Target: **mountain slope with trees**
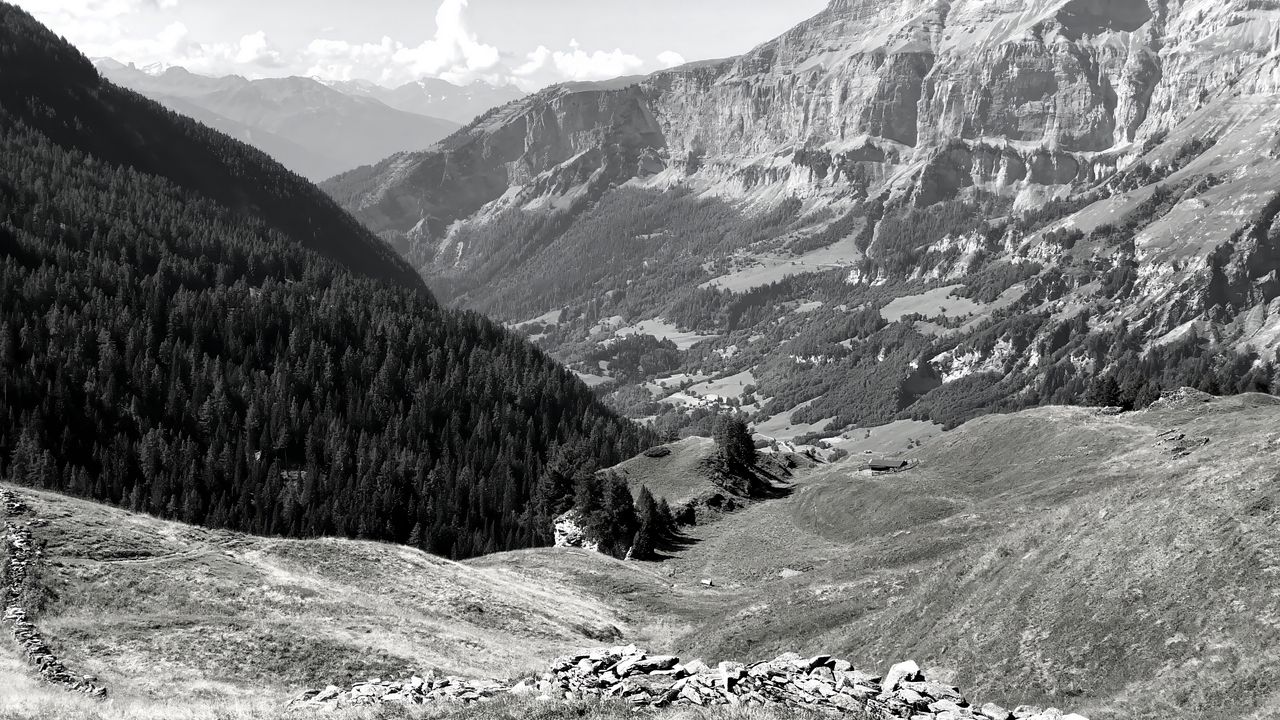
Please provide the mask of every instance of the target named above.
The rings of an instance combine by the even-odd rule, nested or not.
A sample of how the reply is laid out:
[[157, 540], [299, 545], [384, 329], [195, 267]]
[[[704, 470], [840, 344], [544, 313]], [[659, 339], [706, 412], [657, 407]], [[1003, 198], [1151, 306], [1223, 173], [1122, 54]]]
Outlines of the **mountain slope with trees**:
[[[887, 423], [924, 420], [949, 427], [984, 413], [1089, 399], [1139, 407], [1182, 384], [1222, 393], [1280, 387], [1275, 360], [1280, 349], [1280, 210], [1276, 96], [1280, 95], [1280, 2], [1160, 3], [1142, 1], [833, 0], [819, 14], [739, 57], [680, 66], [644, 77], [554, 86], [487, 114], [427, 152], [406, 154], [329, 180], [325, 189], [420, 268], [443, 301], [508, 320], [594, 383], [618, 410], [684, 431], [709, 410], [740, 410], [784, 440], [811, 434], [838, 444]], [[636, 366], [634, 347], [657, 350], [663, 340], [681, 344]], [[631, 346], [613, 350], [622, 336], [637, 336]]]
[[58, 490], [170, 518], [263, 534], [297, 536], [334, 535], [406, 542], [455, 558], [549, 542], [546, 504], [560, 500], [546, 466], [557, 446], [612, 464], [643, 446], [643, 433], [602, 406], [575, 377], [526, 342], [477, 315], [441, 309], [409, 266], [312, 186], [254, 150], [103, 81], [85, 58], [16, 7], [0, 3], [0, 252], [0, 388], [0, 461], [4, 477], [32, 487]]

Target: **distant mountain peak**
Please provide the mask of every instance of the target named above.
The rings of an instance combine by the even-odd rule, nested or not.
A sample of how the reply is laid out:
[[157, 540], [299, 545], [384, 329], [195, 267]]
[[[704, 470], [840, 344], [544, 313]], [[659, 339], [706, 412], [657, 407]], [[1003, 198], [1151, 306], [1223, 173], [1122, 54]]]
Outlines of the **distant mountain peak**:
[[[181, 66], [175, 65], [161, 61], [145, 65], [137, 69], [146, 74], [155, 77], [159, 77], [173, 73], [179, 75], [191, 73]], [[131, 64], [131, 67], [136, 67]]]
[[95, 67], [101, 70], [120, 70], [137, 69], [131, 64], [126, 64], [110, 57], [98, 57], [90, 59]]
[[[445, 86], [456, 88], [462, 88], [465, 86], [440, 78], [425, 76], [409, 84], [416, 85], [422, 88]], [[469, 85], [474, 85], [477, 83], [472, 83]]]
[[175, 65], [156, 75], [108, 58], [96, 61], [98, 72], [109, 80], [157, 100], [169, 108], [259, 147], [302, 175], [318, 181], [403, 151], [425, 149], [457, 130], [459, 123], [420, 113], [393, 108], [359, 86], [320, 82], [317, 78], [297, 76], [251, 80], [235, 75], [217, 78], [197, 74]]

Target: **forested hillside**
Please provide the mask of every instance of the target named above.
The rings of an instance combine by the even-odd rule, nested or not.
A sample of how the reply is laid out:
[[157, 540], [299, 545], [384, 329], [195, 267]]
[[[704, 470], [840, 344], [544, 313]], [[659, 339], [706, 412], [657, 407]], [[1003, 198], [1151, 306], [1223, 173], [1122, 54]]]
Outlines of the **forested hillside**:
[[328, 534], [407, 542], [452, 558], [543, 544], [551, 527], [545, 515], [565, 500], [564, 476], [577, 468], [545, 469], [552, 451], [611, 463], [640, 449], [643, 433], [604, 408], [576, 378], [527, 343], [477, 315], [442, 310], [408, 266], [313, 187], [254, 150], [102, 81], [87, 60], [20, 10], [0, 3], [0, 346], [0, 471], [17, 483], [67, 492], [171, 518], [258, 533], [297, 536]]

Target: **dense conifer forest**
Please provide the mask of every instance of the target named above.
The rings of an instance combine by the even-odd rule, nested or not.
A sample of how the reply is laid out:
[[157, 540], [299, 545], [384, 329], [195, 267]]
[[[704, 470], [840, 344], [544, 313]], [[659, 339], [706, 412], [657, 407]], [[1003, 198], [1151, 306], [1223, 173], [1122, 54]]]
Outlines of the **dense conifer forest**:
[[335, 535], [412, 543], [454, 558], [548, 543], [551, 512], [571, 499], [548, 458], [574, 456], [611, 464], [638, 451], [648, 439], [640, 429], [612, 414], [572, 375], [532, 346], [478, 315], [443, 310], [404, 262], [314, 188], [259, 153], [102, 81], [84, 57], [13, 6], [0, 4], [0, 297], [0, 476], [22, 484], [67, 492], [174, 519], [264, 534], [296, 536]]

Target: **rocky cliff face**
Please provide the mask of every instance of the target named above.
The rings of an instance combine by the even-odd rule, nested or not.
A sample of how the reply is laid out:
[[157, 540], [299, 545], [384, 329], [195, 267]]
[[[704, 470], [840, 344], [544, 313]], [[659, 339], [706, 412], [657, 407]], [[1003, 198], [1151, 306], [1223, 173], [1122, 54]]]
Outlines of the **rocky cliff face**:
[[[555, 87], [481, 119], [434, 151], [385, 162], [368, 185], [353, 188], [356, 208], [365, 208], [399, 190], [448, 208], [447, 216], [465, 217], [515, 186], [527, 192], [538, 178], [587, 151], [652, 149], [656, 157], [649, 163], [626, 162], [621, 177], [643, 176], [662, 164], [692, 174], [714, 167], [733, 169], [747, 182], [746, 167], [783, 167], [809, 184], [823, 185], [807, 165], [789, 162], [797, 148], [820, 149], [834, 162], [921, 163], [952, 142], [992, 141], [1003, 147], [997, 158], [975, 158], [975, 177], [1002, 185], [1053, 185], [1090, 180], [1115, 169], [1115, 160], [1095, 163], [1097, 153], [1133, 156], [1138, 141], [1174, 127], [1251, 72], [1250, 92], [1272, 91], [1254, 67], [1276, 47], [1277, 10], [1269, 3], [1160, 2], [1139, 0], [932, 1], [836, 0], [823, 12], [784, 35], [734, 60], [689, 65], [645, 78]], [[379, 225], [406, 232], [424, 217], [406, 209], [377, 219]], [[475, 186], [462, 203], [435, 199], [461, 185]], [[446, 158], [463, 162], [452, 173], [425, 172]], [[598, 168], [616, 161], [608, 151], [590, 161]], [[851, 180], [847, 173], [833, 173], [830, 185]], [[406, 172], [405, 166], [424, 167], [422, 176]]]
[[[553, 88], [491, 113], [429, 152], [399, 156], [331, 183], [329, 190], [412, 256], [429, 277], [465, 277], [478, 264], [489, 261], [487, 275], [472, 277], [463, 301], [496, 312], [515, 312], [486, 300], [502, 278], [534, 285], [554, 256], [556, 237], [619, 186], [667, 191], [676, 187], [734, 204], [749, 216], [798, 201], [800, 217], [772, 247], [791, 246], [798, 236], [819, 245], [857, 236], [840, 258], [824, 258], [821, 271], [849, 263], [851, 284], [973, 280], [992, 263], [1037, 263], [1040, 271], [1005, 308], [1066, 319], [1087, 308], [1094, 326], [1141, 327], [1145, 343], [1160, 343], [1209, 329], [1226, 345], [1272, 349], [1280, 339], [1269, 210], [1280, 168], [1275, 128], [1280, 125], [1280, 1], [1258, 0], [836, 0], [817, 16], [739, 58], [684, 66], [643, 78]], [[514, 212], [554, 219], [528, 234], [508, 223], [499, 228], [529, 245], [494, 274], [491, 244], [461, 242], [459, 229], [487, 227]], [[681, 262], [715, 264], [746, 253], [758, 262], [762, 244], [756, 239], [736, 247], [688, 251]], [[527, 317], [578, 301], [562, 294], [529, 311]], [[986, 350], [959, 349], [950, 356], [978, 352], [986, 366], [1003, 364]], [[724, 288], [722, 269], [708, 269], [703, 281]], [[1133, 275], [1110, 276], [1113, 266]]]

